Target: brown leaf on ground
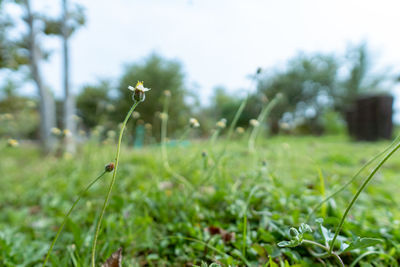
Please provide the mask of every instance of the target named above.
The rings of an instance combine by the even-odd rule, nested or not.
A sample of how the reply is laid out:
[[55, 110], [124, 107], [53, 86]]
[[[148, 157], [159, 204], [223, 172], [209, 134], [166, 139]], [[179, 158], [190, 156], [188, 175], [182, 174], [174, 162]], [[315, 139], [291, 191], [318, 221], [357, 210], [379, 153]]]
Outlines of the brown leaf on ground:
[[212, 235], [220, 235], [222, 239], [225, 243], [231, 242], [235, 240], [235, 233], [233, 232], [229, 232], [219, 227], [214, 226], [210, 226], [205, 229], [207, 231]]
[[122, 266], [121, 261], [122, 263], [122, 248], [120, 248], [110, 256], [105, 263], [100, 266], [102, 267], [120, 267]]

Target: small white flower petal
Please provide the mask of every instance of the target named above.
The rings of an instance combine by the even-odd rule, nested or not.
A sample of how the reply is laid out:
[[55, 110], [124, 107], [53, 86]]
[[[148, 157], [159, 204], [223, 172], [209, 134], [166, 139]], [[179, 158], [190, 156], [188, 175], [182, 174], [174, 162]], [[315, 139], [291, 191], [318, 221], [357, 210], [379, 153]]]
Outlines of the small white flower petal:
[[135, 91], [135, 88], [132, 86], [128, 86], [128, 89], [132, 91]]

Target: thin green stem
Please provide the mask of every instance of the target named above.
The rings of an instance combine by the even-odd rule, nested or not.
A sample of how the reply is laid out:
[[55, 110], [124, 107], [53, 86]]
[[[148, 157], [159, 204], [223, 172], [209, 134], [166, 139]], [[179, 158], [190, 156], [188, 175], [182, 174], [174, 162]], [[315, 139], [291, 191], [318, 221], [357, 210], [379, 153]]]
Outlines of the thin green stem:
[[227, 135], [227, 140], [231, 140], [230, 139], [233, 133], [234, 129], [247, 103], [248, 98], [248, 94], [242, 102], [238, 109], [232, 122], [229, 128]]
[[161, 119], [161, 150], [163, 163], [164, 167], [168, 173], [170, 173], [174, 178], [187, 186], [187, 187], [192, 188], [192, 186], [188, 180], [183, 176], [173, 171], [169, 163], [168, 155], [167, 150], [166, 143], [167, 133], [168, 113], [170, 96], [164, 96], [166, 97], [164, 102], [163, 109], [163, 113]]
[[325, 203], [334, 197], [345, 189], [356, 180], [362, 171], [363, 171], [373, 162], [384, 154], [396, 143], [400, 140], [400, 134], [391, 144], [382, 151], [381, 152], [377, 154], [367, 162], [355, 173], [351, 179], [340, 188], [317, 204], [312, 210], [307, 217], [306, 221], [309, 222], [311, 218], [312, 215]]
[[115, 160], [115, 167], [113, 173], [112, 179], [110, 183], [106, 197], [104, 201], [103, 205], [98, 222], [97, 223], [96, 229], [93, 242], [92, 247], [91, 259], [92, 267], [95, 267], [95, 256], [97, 241], [105, 211], [111, 194], [114, 183], [115, 183], [118, 166], [120, 153], [120, 149], [124, 130], [128, 121], [136, 107], [136, 106], [141, 102], [137, 101], [132, 106], [130, 110], [124, 120], [121, 128], [118, 142], [116, 155]]
[[[248, 95], [242, 102], [235, 114], [233, 121], [229, 128], [226, 141], [224, 146], [221, 152], [217, 157], [215, 161], [215, 163], [213, 167], [209, 169], [208, 173], [206, 174], [204, 179], [200, 183], [198, 187], [202, 186], [202, 185], [208, 181], [219, 164], [220, 161], [225, 153], [234, 129], [246, 105], [248, 99]], [[221, 130], [221, 129], [218, 128], [214, 134], [212, 136], [210, 140], [211, 146], [214, 147], [214, 144]]]
[[259, 123], [259, 125], [253, 128], [250, 135], [248, 143], [248, 148], [250, 152], [254, 152], [254, 150], [255, 142], [261, 127], [266, 117], [279, 101], [280, 97], [276, 96], [273, 100], [266, 105], [264, 107], [260, 113], [257, 119], [257, 120]]
[[400, 143], [399, 143], [382, 159], [366, 179], [353, 197], [350, 203], [346, 209], [342, 217], [338, 227], [332, 240], [330, 246], [329, 253], [332, 253], [335, 241], [338, 235], [341, 230], [345, 220], [350, 210], [359, 196], [363, 190], [374, 176], [376, 173], [389, 158], [400, 148]]
[[179, 139], [178, 138], [178, 143], [179, 143], [185, 140], [189, 134], [192, 128], [188, 126], [187, 125], [183, 133]]
[[[307, 239], [303, 240], [302, 239], [302, 243], [313, 245], [323, 249], [323, 250], [327, 251], [330, 255], [334, 256], [340, 265], [340, 266], [344, 267], [345, 266], [342, 260], [339, 255], [335, 253], [331, 253], [329, 247], [327, 247], [319, 243], [309, 240], [305, 240]], [[322, 253], [321, 256], [323, 255]]]
[[63, 229], [66, 223], [69, 216], [74, 209], [77, 204], [86, 192], [102, 177], [103, 177], [106, 172], [105, 170], [102, 174], [101, 174], [95, 179], [88, 184], [85, 189], [80, 192], [77, 199], [75, 201], [69, 210], [64, 217], [64, 219], [56, 234], [56, 235], [53, 240], [45, 258], [42, 266], [45, 267], [45, 266], [49, 259], [51, 253], [57, 240]]

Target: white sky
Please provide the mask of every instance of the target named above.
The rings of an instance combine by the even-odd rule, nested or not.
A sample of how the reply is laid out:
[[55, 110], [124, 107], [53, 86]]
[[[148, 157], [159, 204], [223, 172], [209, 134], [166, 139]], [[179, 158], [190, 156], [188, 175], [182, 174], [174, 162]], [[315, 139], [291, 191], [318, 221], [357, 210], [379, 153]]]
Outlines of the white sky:
[[[119, 78], [123, 69], [123, 64], [141, 60], [152, 52], [156, 52], [167, 58], [179, 59], [183, 64], [189, 85], [196, 90], [203, 102], [211, 95], [213, 86], [222, 85], [232, 90], [249, 86], [250, 82], [246, 77], [255, 71], [257, 67], [270, 68], [281, 66], [300, 51], [309, 52], [334, 52], [342, 55], [349, 43], [357, 44], [363, 40], [368, 41], [369, 47], [374, 54], [378, 66], [392, 66], [400, 75], [400, 36], [399, 32], [400, 18], [400, 1], [396, 0], [367, 1], [363, 0], [340, 0], [332, 1], [310, 0], [283, 0], [277, 1], [257, 0], [113, 0], [74, 0], [86, 7], [87, 23], [71, 40], [71, 77], [75, 93], [84, 83], [94, 83], [100, 78]], [[43, 70], [47, 83], [61, 96], [61, 63], [59, 54], [55, 53], [50, 62], [45, 64]], [[55, 1], [39, 0], [31, 0], [41, 9], [49, 10]], [[56, 53], [59, 48], [59, 40], [55, 39], [47, 43]], [[396, 102], [396, 107], [400, 107], [400, 103]], [[400, 88], [395, 94], [400, 95]]]

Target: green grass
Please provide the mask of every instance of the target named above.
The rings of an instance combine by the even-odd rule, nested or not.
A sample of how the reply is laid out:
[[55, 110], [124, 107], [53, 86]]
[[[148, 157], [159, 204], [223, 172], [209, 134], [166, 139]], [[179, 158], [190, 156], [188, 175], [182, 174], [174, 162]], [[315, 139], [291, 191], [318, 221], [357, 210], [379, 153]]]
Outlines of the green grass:
[[[123, 247], [123, 266], [179, 266], [215, 262], [224, 265], [283, 265], [286, 260], [289, 265], [315, 266], [336, 265], [335, 258], [318, 258], [311, 255], [310, 247], [305, 245], [294, 248], [278, 248], [277, 243], [289, 238], [289, 228], [305, 223], [308, 213], [319, 201], [339, 188], [370, 158], [385, 148], [390, 143], [353, 143], [342, 137], [277, 137], [259, 142], [253, 155], [248, 153], [247, 140], [235, 140], [228, 144], [226, 152], [217, 167], [213, 165], [225, 146], [221, 138], [213, 148], [206, 142], [197, 142], [185, 147], [168, 147], [169, 164], [172, 170], [187, 179], [194, 189], [181, 184], [164, 168], [160, 146], [138, 149], [122, 148], [118, 175], [99, 237], [97, 253], [98, 262], [104, 262], [118, 247]], [[103, 171], [105, 164], [113, 160], [115, 147], [92, 142], [83, 146], [77, 155], [72, 158], [41, 157], [36, 147], [24, 144], [14, 149], [1, 144], [0, 163], [0, 266], [40, 266], [64, 215], [82, 189]], [[349, 243], [355, 236], [380, 238], [384, 241], [380, 245], [341, 254], [343, 260], [347, 266], [363, 254], [358, 264], [387, 266], [400, 259], [400, 209], [399, 178], [400, 156], [396, 154], [383, 166], [351, 209], [339, 239]], [[96, 222], [112, 175], [106, 174], [84, 197], [71, 215], [57, 243], [50, 259], [51, 266], [89, 266], [91, 247]], [[377, 163], [373, 163], [354, 184], [320, 209], [309, 224], [316, 231], [315, 218], [323, 217], [325, 227], [334, 232], [346, 207], [362, 181]], [[317, 233], [308, 234], [308, 239], [320, 242], [322, 238]], [[204, 159], [201, 154], [205, 150], [208, 156]]]

